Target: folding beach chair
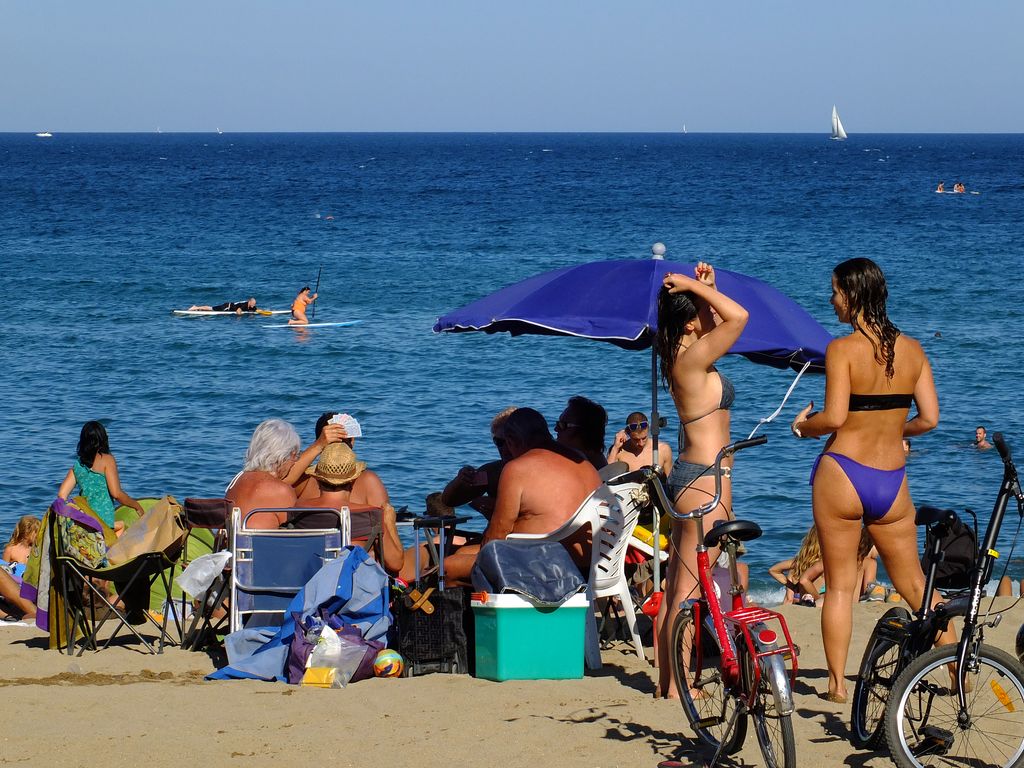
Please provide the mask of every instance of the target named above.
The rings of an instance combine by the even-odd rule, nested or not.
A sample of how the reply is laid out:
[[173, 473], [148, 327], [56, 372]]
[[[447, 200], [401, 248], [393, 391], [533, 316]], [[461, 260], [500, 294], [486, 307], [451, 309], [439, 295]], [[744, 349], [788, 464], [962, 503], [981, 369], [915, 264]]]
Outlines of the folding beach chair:
[[[185, 498], [183, 505], [183, 519], [186, 530], [186, 543], [181, 565], [183, 570], [199, 554], [222, 551], [227, 547], [228, 539], [227, 535], [231, 512], [231, 502], [223, 498]], [[198, 650], [216, 641], [217, 636], [226, 634], [229, 617], [225, 604], [230, 578], [230, 561], [204, 595], [196, 595], [201, 601], [191, 615], [191, 620], [182, 637], [182, 648], [186, 650]], [[183, 591], [181, 601], [181, 614], [183, 623], [188, 615], [186, 608], [188, 597]]]
[[[242, 628], [278, 626], [283, 622], [285, 610], [292, 598], [321, 567], [325, 562], [339, 557], [343, 546], [350, 544], [350, 523], [347, 509], [342, 511], [318, 509], [256, 509], [243, 516], [236, 507], [232, 512], [230, 535], [232, 556], [232, 571], [230, 583], [230, 628], [233, 633]], [[337, 525], [321, 529], [281, 528], [264, 530], [250, 528], [245, 524], [254, 514], [267, 512], [298, 514], [307, 512], [328, 513], [337, 519]]]
[[[358, 544], [368, 551], [377, 562], [383, 564], [383, 510], [378, 507], [361, 506], [354, 510], [346, 506], [341, 509], [343, 517], [347, 515], [349, 522], [349, 543]], [[282, 527], [300, 529], [327, 529], [337, 525], [338, 520], [336, 511], [324, 508], [291, 510], [286, 524]]]
[[[165, 643], [175, 644], [167, 629], [167, 611], [158, 623], [148, 611], [148, 594], [154, 582], [159, 578], [166, 592], [170, 595], [170, 570], [176, 563], [184, 544], [185, 529], [181, 526], [181, 535], [160, 551], [144, 552], [121, 564], [109, 565], [105, 558], [95, 566], [86, 563], [70, 538], [72, 527], [80, 523], [66, 524], [69, 518], [58, 515], [51, 515], [51, 532], [54, 548], [55, 577], [59, 582], [64, 604], [63, 618], [66, 641], [65, 653], [72, 653], [80, 633], [82, 637], [77, 656], [89, 648], [97, 651], [110, 645], [122, 628], [127, 628], [150, 653], [162, 653]], [[146, 595], [144, 604], [134, 607], [139, 613], [130, 617], [120, 595]], [[132, 624], [133, 619], [136, 625], [149, 623], [159, 631], [157, 649]], [[113, 617], [119, 622], [109, 637], [100, 646], [99, 635], [102, 626]], [[120, 596], [111, 600], [104, 588], [95, 584], [96, 580], [114, 582]], [[173, 616], [180, 637], [181, 629], [178, 618]], [[59, 613], [51, 619], [61, 622]], [[62, 636], [58, 626], [57, 637]]]

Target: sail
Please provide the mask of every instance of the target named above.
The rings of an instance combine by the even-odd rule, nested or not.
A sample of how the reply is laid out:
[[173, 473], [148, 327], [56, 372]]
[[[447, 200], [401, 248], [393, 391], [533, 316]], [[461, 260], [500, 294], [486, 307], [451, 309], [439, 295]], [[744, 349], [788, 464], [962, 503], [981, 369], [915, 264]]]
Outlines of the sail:
[[832, 116], [832, 129], [831, 138], [834, 140], [845, 140], [847, 136], [840, 119], [835, 105], [833, 105]]

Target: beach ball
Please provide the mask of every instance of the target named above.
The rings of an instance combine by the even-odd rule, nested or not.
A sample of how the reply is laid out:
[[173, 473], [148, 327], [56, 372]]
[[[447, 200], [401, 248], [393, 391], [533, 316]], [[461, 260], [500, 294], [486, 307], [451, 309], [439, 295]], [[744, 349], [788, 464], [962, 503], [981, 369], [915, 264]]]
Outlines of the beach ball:
[[398, 677], [402, 675], [404, 668], [404, 660], [398, 652], [392, 649], [382, 649], [376, 656], [373, 667], [374, 673], [377, 677]]

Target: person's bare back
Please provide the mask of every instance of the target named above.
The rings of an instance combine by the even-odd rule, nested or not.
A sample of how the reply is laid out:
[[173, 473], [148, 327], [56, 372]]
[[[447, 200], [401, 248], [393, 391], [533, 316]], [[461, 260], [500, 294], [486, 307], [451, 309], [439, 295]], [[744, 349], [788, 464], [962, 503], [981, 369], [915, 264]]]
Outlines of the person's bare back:
[[[249, 471], [241, 474], [226, 491], [225, 497], [241, 510], [243, 521], [248, 513], [254, 509], [267, 508], [286, 508], [295, 506], [296, 498], [294, 490], [291, 486], [267, 472], [259, 471]], [[287, 513], [268, 514], [256, 514], [247, 522], [247, 527], [261, 529], [278, 528], [287, 518]]]

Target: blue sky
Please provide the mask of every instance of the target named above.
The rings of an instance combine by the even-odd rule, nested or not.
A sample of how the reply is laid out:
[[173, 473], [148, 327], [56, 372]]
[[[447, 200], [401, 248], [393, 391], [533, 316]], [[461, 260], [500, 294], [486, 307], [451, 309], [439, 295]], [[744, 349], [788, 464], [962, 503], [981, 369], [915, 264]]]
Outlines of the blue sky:
[[298, 1], [284, 0], [132, 2], [4, 0], [0, 4], [0, 131], [213, 131], [513, 131], [679, 131], [685, 123], [689, 131], [816, 132], [827, 130], [832, 103], [837, 103], [848, 132], [1019, 132], [1024, 130], [1021, 77], [1024, 72], [1024, 3], [899, 0], [853, 2], [607, 2], [603, 0], [450, 0]]

